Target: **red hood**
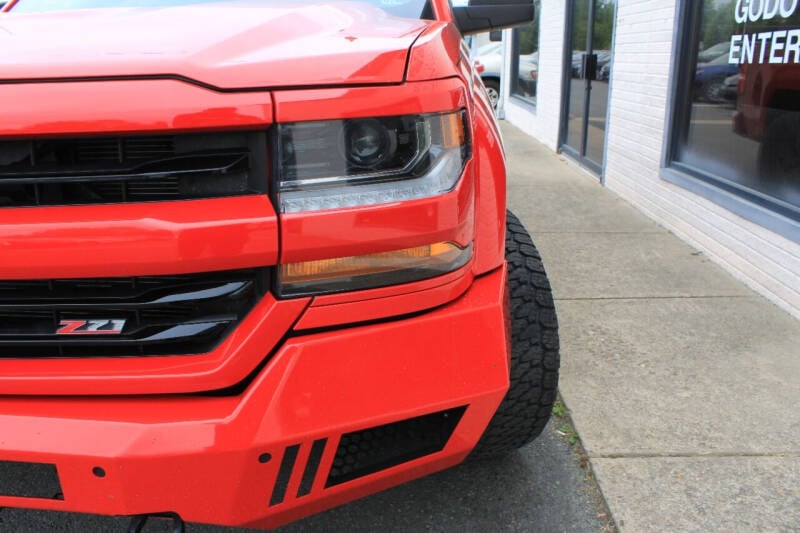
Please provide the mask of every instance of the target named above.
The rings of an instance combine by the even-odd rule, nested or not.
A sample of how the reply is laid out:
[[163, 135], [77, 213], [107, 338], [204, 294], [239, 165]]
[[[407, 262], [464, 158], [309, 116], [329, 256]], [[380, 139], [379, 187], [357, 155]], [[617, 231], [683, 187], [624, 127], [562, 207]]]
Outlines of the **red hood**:
[[161, 8], [99, 9], [43, 14], [10, 13], [2, 16], [0, 32], [0, 80], [155, 75], [180, 75], [220, 88], [234, 88], [389, 83], [402, 81], [409, 48], [426, 25], [425, 21], [394, 18], [364, 3], [348, 2], [297, 5], [290, 2], [272, 3], [267, 7], [256, 7], [256, 2]]

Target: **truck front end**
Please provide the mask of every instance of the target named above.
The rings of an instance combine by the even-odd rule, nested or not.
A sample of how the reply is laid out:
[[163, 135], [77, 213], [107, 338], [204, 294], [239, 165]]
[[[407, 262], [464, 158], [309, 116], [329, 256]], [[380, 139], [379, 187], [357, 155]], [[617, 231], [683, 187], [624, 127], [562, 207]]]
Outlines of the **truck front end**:
[[0, 459], [0, 506], [144, 517], [165, 513], [184, 521], [269, 528], [456, 464], [474, 449], [509, 389], [510, 300], [505, 262], [505, 169], [498, 131], [484, 92], [472, 69], [447, 2], [224, 2], [130, 7], [53, 10], [54, 3], [19, 0], [0, 16], [16, 43], [2, 59], [0, 149]]

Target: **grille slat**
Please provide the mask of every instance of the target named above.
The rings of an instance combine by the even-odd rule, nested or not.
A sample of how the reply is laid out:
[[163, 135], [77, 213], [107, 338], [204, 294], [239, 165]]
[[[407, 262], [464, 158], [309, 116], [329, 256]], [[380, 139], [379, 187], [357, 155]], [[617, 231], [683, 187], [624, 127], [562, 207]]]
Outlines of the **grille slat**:
[[218, 133], [166, 136], [90, 137], [45, 139], [29, 141], [0, 140], [0, 207], [68, 205], [139, 202], [220, 197], [249, 194], [262, 194], [266, 192], [266, 132], [222, 132]]
[[214, 348], [244, 317], [267, 290], [267, 269], [241, 270], [196, 274], [121, 278], [0, 281], [0, 357], [75, 357], [153, 355], [175, 355], [207, 352]]

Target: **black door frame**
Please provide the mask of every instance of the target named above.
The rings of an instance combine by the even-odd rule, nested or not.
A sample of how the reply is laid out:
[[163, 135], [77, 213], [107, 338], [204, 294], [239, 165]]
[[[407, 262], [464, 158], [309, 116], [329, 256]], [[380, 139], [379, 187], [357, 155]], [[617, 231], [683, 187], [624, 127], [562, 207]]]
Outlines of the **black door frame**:
[[[584, 86], [585, 96], [584, 101], [583, 118], [581, 126], [581, 145], [578, 151], [567, 144], [570, 98], [572, 75], [572, 53], [573, 49], [572, 34], [574, 28], [576, 5], [575, 0], [570, 0], [567, 4], [567, 10], [565, 22], [565, 43], [563, 57], [561, 118], [559, 128], [559, 152], [563, 153], [578, 161], [582, 165], [598, 175], [601, 181], [604, 182], [603, 166], [586, 157], [588, 134], [588, 126], [591, 98], [591, 79], [586, 77]], [[595, 0], [588, 0], [588, 15], [585, 54], [593, 54], [594, 28], [594, 16]], [[612, 62], [614, 52], [612, 47]]]

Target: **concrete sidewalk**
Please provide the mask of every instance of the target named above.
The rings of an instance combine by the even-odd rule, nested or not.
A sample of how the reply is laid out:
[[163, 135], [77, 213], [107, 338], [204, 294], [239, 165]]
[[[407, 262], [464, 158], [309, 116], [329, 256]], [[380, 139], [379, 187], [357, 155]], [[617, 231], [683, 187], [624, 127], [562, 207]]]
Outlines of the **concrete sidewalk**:
[[541, 252], [554, 289], [561, 331], [562, 365], [560, 388], [603, 494], [621, 531], [800, 531], [800, 322], [759, 296], [681, 240], [654, 223], [587, 174], [510, 125], [502, 123], [509, 163], [509, 206], [527, 226]]

